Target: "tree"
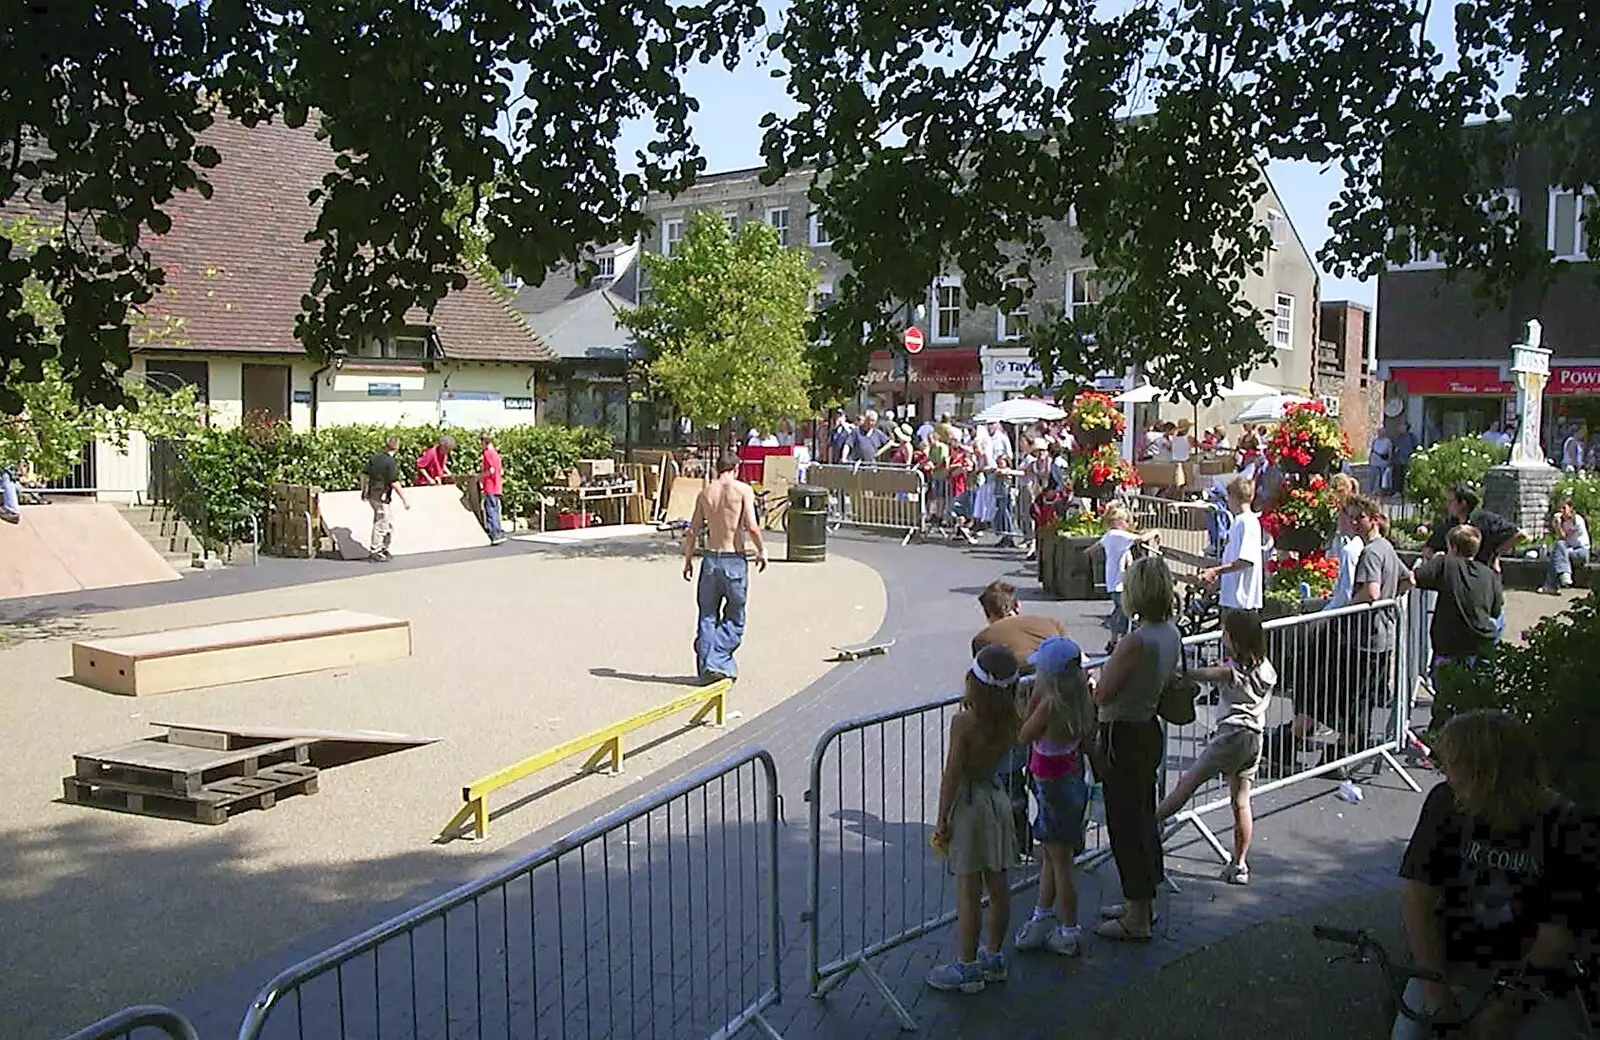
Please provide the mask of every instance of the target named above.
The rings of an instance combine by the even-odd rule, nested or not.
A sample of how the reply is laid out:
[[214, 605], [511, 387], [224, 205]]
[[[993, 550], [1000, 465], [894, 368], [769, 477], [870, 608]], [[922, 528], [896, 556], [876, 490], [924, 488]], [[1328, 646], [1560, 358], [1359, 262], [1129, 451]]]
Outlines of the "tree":
[[[898, 300], [918, 299], [948, 265], [958, 267], [970, 302], [1016, 304], [1022, 291], [1006, 286], [1049, 257], [1045, 223], [1064, 220], [1072, 207], [1107, 296], [1075, 326], [1056, 314], [1030, 337], [1045, 372], [1079, 376], [1136, 362], [1160, 370], [1162, 384], [1201, 397], [1219, 380], [1272, 355], [1258, 313], [1238, 298], [1242, 280], [1268, 256], [1268, 233], [1254, 216], [1267, 160], [1305, 160], [1342, 169], [1347, 183], [1330, 216], [1333, 234], [1319, 258], [1336, 275], [1372, 276], [1419, 244], [1469, 272], [1485, 302], [1503, 302], [1513, 287], [1549, 276], [1542, 229], [1528, 229], [1493, 196], [1513, 155], [1548, 155], [1553, 183], [1578, 186], [1600, 183], [1599, 23], [1583, 0], [1462, 0], [1454, 6], [1458, 60], [1451, 65], [1426, 35], [1430, 0], [1136, 0], [1126, 7], [1085, 0], [982, 0], [964, 4], [864, 7], [837, 0], [796, 0], [772, 47], [783, 56], [796, 115], [765, 120], [766, 177], [813, 167], [812, 198], [854, 274], [840, 281], [830, 315], [833, 383], [850, 382], [871, 350], [889, 345]], [[1588, 235], [1600, 242], [1600, 211], [1590, 209]]]
[[649, 286], [648, 302], [619, 317], [650, 354], [650, 378], [672, 398], [679, 410], [698, 426], [722, 426], [731, 437], [733, 417], [762, 426], [799, 414], [808, 407], [810, 369], [806, 356], [811, 329], [810, 296], [818, 281], [805, 250], [783, 248], [774, 229], [752, 220], [733, 235], [722, 217], [705, 211], [692, 214], [675, 256], [645, 255], [643, 263]]

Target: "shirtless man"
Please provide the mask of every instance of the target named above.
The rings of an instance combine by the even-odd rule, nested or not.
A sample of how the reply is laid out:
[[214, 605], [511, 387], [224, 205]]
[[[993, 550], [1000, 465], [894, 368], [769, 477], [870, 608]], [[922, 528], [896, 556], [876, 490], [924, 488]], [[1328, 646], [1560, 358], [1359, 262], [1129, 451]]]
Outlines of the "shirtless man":
[[768, 563], [761, 531], [756, 519], [754, 495], [750, 486], [737, 479], [739, 459], [733, 452], [722, 454], [717, 475], [698, 496], [691, 523], [683, 541], [683, 578], [693, 580], [696, 538], [703, 522], [707, 529], [707, 549], [703, 553], [697, 593], [699, 615], [695, 647], [699, 677], [708, 682], [737, 676], [733, 655], [742, 641], [746, 615], [748, 565], [743, 549], [744, 533], [748, 533], [755, 545], [757, 570], [764, 571]]

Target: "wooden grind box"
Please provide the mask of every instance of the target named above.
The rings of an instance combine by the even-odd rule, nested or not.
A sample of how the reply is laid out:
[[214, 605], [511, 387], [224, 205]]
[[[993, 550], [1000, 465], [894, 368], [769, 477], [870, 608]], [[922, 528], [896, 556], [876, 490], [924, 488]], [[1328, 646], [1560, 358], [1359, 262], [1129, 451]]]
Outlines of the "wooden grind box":
[[73, 679], [111, 693], [142, 696], [343, 667], [410, 656], [411, 648], [409, 621], [342, 610], [329, 610], [178, 629], [141, 635], [73, 643]]

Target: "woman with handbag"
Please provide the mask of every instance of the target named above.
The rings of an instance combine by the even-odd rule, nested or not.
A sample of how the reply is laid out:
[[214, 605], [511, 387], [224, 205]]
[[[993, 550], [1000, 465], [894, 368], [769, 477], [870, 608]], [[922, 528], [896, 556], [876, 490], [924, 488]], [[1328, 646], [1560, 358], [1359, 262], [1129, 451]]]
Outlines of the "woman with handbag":
[[1152, 934], [1154, 891], [1165, 873], [1156, 813], [1157, 777], [1164, 755], [1164, 734], [1156, 717], [1170, 680], [1188, 680], [1177, 674], [1182, 655], [1181, 635], [1173, 620], [1174, 586], [1172, 575], [1160, 556], [1137, 560], [1125, 574], [1123, 595], [1126, 612], [1138, 618], [1139, 626], [1119, 642], [1102, 669], [1094, 694], [1100, 722], [1092, 765], [1103, 786], [1106, 822], [1125, 902], [1101, 909], [1105, 920], [1097, 930], [1099, 937], [1120, 941], [1148, 941]]

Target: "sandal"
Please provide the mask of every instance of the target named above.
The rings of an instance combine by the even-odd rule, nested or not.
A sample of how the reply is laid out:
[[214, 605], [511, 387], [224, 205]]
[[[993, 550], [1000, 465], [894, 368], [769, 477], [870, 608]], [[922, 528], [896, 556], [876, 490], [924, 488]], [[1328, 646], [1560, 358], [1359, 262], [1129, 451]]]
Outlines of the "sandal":
[[1152, 934], [1139, 934], [1128, 931], [1123, 918], [1118, 917], [1104, 921], [1096, 928], [1095, 932], [1100, 938], [1123, 942], [1144, 943], [1151, 941]]
[[[1099, 911], [1102, 921], [1120, 920], [1126, 913], [1126, 903], [1115, 903], [1102, 906]], [[1157, 912], [1152, 912], [1151, 922], [1153, 926], [1161, 921], [1161, 914]]]

